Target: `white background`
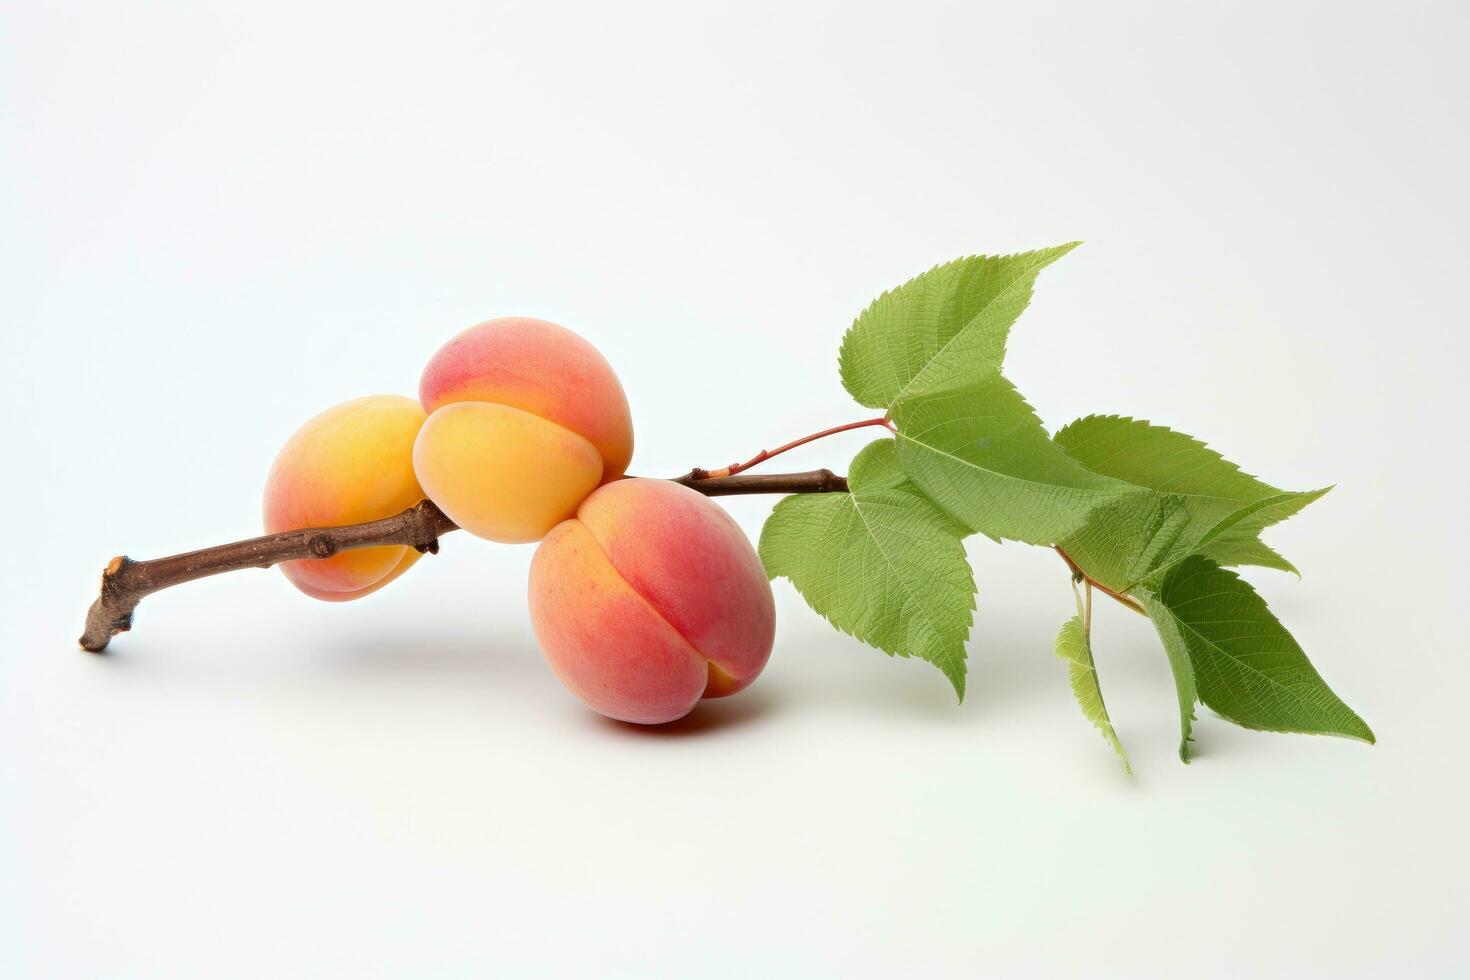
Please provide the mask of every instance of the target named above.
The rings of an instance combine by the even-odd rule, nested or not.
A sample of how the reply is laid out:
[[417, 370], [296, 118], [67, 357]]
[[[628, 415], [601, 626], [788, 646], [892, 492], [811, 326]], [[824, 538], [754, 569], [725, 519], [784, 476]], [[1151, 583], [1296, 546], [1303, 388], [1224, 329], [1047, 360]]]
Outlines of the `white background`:
[[[0, 297], [5, 547], [0, 631], [0, 974], [8, 977], [523, 976], [1444, 975], [1467, 969], [1467, 921], [1465, 363], [1470, 18], [1463, 3], [729, 5], [723, 9], [522, 4], [6, 4], [0, 5]], [[672, 476], [862, 415], [838, 385], [834, 351], [849, 320], [880, 290], [958, 254], [1039, 247], [1077, 238], [1088, 243], [1048, 272], [1014, 336], [1008, 372], [1053, 427], [1089, 410], [1131, 412], [1188, 430], [1282, 487], [1339, 487], [1271, 538], [1305, 574], [1249, 573], [1334, 687], [1376, 728], [1381, 744], [1246, 732], [1203, 713], [1193, 766], [1176, 760], [1176, 708], [1167, 664], [1147, 623], [1110, 604], [1098, 611], [1097, 650], [1105, 692], [1138, 774], [1130, 780], [1077, 711], [1050, 642], [1072, 604], [1063, 565], [1045, 550], [971, 542], [980, 595], [965, 704], [928, 664], [891, 659], [833, 631], [778, 581], [778, 649], [756, 687], [659, 732], [596, 718], [559, 686], [538, 657], [523, 605], [530, 549], [455, 536], [396, 585], [360, 604], [317, 604], [272, 572], [235, 573], [151, 598], [105, 658], [80, 654], [72, 641], [108, 557], [152, 557], [257, 533], [261, 481], [278, 446], [308, 415], [360, 393], [414, 392], [422, 362], [451, 334], [490, 315], [533, 314], [568, 324], [602, 349], [625, 382], [637, 425], [636, 473]], [[871, 434], [853, 433], [790, 455], [782, 468], [843, 467]], [[772, 501], [728, 503], [753, 536]]]

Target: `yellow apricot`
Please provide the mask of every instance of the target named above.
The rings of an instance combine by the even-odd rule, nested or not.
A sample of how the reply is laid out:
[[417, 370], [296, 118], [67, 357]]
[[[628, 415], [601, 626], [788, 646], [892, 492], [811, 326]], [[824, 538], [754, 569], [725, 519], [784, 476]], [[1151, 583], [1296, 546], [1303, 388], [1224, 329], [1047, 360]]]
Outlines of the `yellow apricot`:
[[[573, 332], [545, 321], [520, 316], [486, 321], [451, 339], [428, 363], [420, 383], [420, 402], [430, 417], [414, 451], [415, 467], [428, 496], [457, 523], [480, 536], [503, 542], [535, 541], [572, 512], [592, 488], [620, 477], [631, 459], [633, 436], [626, 397], [611, 367], [596, 349]], [[494, 412], [472, 413], [462, 406], [494, 408]]]
[[509, 543], [537, 541], [559, 522], [572, 515], [581, 501], [599, 484], [603, 473], [602, 459], [591, 443], [574, 432], [517, 408], [485, 402], [455, 402], [434, 411], [425, 422], [413, 447], [414, 469], [427, 495], [457, 524], [482, 538]]
[[[311, 527], [338, 526], [388, 517], [416, 504], [424, 496], [412, 469], [412, 448], [426, 415], [418, 403], [402, 396], [380, 395], [356, 399], [328, 409], [303, 425], [282, 448], [270, 470], [264, 496], [264, 525], [268, 533]], [[328, 558], [291, 561], [279, 566], [291, 582], [308, 595], [328, 601], [346, 601], [373, 592], [401, 574], [419, 558], [419, 552], [407, 546], [386, 546], [346, 551]]]

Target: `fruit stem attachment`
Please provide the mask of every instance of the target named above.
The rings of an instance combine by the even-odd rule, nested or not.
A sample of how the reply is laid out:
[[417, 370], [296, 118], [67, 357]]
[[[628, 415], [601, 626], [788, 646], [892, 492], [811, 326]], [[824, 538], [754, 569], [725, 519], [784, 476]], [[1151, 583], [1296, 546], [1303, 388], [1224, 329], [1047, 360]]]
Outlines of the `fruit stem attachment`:
[[[1061, 546], [1054, 546], [1054, 550], [1060, 555], [1067, 564], [1076, 581], [1084, 581], [1128, 608], [1141, 615], [1148, 616], [1147, 612], [1141, 604], [1125, 594], [1114, 591], [1091, 577], [1071, 558]], [[1088, 610], [1090, 614], [1090, 597]]]
[[871, 426], [883, 426], [891, 432], [897, 432], [886, 414], [885, 416], [848, 423], [823, 430], [785, 444], [773, 450], [762, 450], [753, 457], [742, 463], [733, 463], [721, 469], [711, 470], [694, 469], [689, 475], [697, 479], [718, 479], [733, 476], [780, 454], [834, 434]]
[[[135, 609], [146, 595], [193, 580], [245, 568], [267, 568], [285, 561], [329, 558], [340, 552], [359, 548], [392, 545], [412, 547], [423, 553], [437, 553], [439, 537], [459, 527], [430, 500], [424, 500], [398, 514], [375, 521], [335, 527], [308, 528], [267, 535], [154, 560], [135, 561], [125, 556], [114, 557], [103, 570], [99, 596], [91, 605], [79, 643], [84, 650], [101, 653], [114, 635], [131, 629]], [[691, 473], [673, 480], [708, 496], [767, 493], [801, 493], [846, 492], [845, 478], [823, 469], [798, 473], [712, 478]]]

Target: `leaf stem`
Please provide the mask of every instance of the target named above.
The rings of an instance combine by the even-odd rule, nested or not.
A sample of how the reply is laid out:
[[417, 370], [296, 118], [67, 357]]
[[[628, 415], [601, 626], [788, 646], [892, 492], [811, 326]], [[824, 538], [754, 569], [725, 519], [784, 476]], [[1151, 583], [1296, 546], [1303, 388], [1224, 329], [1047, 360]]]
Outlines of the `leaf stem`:
[[885, 416], [853, 422], [826, 429], [806, 436], [783, 445], [773, 450], [762, 450], [744, 463], [733, 463], [721, 469], [711, 470], [694, 469], [690, 475], [691, 479], [719, 479], [735, 475], [760, 463], [788, 451], [837, 433], [873, 426], [883, 426], [891, 432], [896, 431], [889, 418]]
[[1135, 612], [1146, 617], [1148, 613], [1140, 603], [1125, 594], [1117, 592], [1087, 575], [1085, 571], [1070, 557], [1060, 545], [1054, 546], [1054, 550], [1061, 556], [1075, 576], [1080, 576], [1081, 579]]

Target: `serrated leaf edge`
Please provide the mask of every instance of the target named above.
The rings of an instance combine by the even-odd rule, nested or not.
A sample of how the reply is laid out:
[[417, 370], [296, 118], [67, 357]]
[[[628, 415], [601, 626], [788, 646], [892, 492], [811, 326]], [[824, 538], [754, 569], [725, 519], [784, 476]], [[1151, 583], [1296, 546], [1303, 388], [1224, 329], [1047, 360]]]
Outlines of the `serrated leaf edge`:
[[[1133, 772], [1129, 758], [1112, 722], [1101, 692], [1100, 680], [1091, 647], [1091, 641], [1086, 632], [1084, 614], [1080, 611], [1064, 623], [1053, 644], [1053, 654], [1066, 663], [1068, 668], [1070, 686], [1084, 718], [1092, 724], [1118, 755], [1127, 774], [1131, 776]], [[1087, 681], [1089, 676], [1098, 701], [1098, 718], [1090, 717], [1082, 706], [1083, 693], [1079, 689], [1079, 680]], [[1073, 642], [1078, 645], [1085, 660], [1079, 661], [1063, 652], [1064, 643]]]

